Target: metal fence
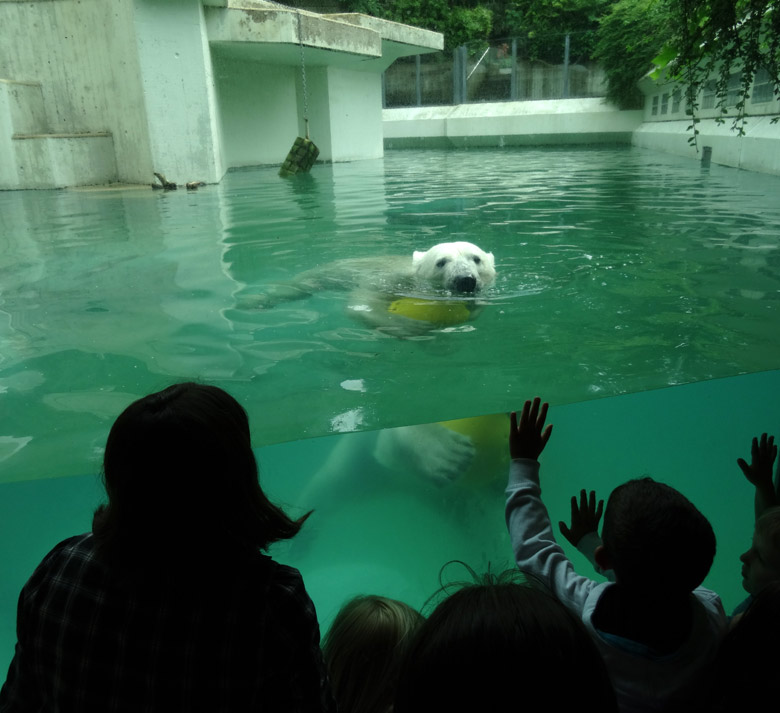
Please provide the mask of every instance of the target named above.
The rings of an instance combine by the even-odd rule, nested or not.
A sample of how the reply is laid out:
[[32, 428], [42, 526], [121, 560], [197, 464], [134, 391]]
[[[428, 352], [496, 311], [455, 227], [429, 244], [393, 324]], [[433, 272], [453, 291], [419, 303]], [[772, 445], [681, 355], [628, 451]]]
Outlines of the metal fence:
[[385, 108], [460, 104], [474, 102], [515, 101], [606, 96], [605, 76], [601, 68], [577, 42], [570, 34], [555, 38], [550, 38], [543, 54], [529, 47], [527, 41], [515, 38], [459, 47], [448, 53], [443, 52], [399, 58], [383, 74], [383, 104]]

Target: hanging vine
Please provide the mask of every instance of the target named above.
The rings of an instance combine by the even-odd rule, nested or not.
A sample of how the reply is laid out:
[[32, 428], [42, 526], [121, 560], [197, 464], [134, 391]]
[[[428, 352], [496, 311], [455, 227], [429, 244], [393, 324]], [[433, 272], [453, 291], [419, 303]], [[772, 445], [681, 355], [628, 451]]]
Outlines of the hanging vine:
[[683, 83], [689, 116], [691, 120], [689, 143], [697, 147], [701, 90], [706, 88], [713, 96], [713, 108], [720, 113], [716, 121], [723, 123], [726, 115], [731, 115], [732, 129], [739, 135], [744, 135], [748, 114], [748, 101], [756, 78], [759, 74], [769, 82], [775, 97], [780, 96], [780, 78], [777, 71], [780, 58], [780, 0], [664, 0], [672, 20], [669, 27], [676, 28], [663, 51], [654, 61], [659, 71], [665, 70], [667, 78]]

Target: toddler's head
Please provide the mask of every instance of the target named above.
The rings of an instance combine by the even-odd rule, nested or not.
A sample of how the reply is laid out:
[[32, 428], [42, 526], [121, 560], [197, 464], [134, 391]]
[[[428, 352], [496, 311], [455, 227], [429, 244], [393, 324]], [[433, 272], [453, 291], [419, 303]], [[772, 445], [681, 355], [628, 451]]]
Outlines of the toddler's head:
[[400, 665], [413, 633], [424, 620], [420, 613], [403, 602], [376, 595], [357, 596], [344, 605], [335, 618], [323, 641], [323, 655], [326, 662], [338, 707], [344, 713], [384, 713], [392, 706]]
[[780, 580], [780, 506], [767, 509], [756, 521], [752, 544], [749, 550], [741, 555], [740, 559], [743, 563], [742, 569], [743, 587], [749, 593], [755, 595], [770, 583]]

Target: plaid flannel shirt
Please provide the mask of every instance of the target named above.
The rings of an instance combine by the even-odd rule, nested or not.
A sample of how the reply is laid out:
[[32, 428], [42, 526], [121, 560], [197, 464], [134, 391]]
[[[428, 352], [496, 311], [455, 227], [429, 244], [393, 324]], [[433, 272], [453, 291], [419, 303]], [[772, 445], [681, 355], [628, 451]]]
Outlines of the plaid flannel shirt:
[[43, 560], [21, 592], [18, 610], [16, 651], [0, 696], [0, 713], [50, 711], [56, 713], [142, 713], [323, 712], [335, 711], [320, 648], [317, 617], [298, 570], [279, 564], [259, 552], [216, 569], [177, 567], [174, 572], [159, 570], [130, 576], [104, 564], [95, 555], [92, 534], [74, 536], [56, 546]]

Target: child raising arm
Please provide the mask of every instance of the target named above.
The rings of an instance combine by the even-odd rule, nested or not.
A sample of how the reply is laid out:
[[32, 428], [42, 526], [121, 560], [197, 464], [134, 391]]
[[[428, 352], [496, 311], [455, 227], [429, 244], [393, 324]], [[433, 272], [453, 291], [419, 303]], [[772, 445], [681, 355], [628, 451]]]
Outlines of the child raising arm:
[[742, 458], [737, 459], [737, 463], [748, 481], [755, 487], [755, 517], [757, 521], [765, 510], [778, 504], [778, 497], [772, 477], [772, 468], [777, 456], [777, 447], [774, 443], [774, 437], [763, 433], [760, 438], [754, 437], [752, 441], [751, 454], [751, 463], [749, 464]]
[[[597, 582], [578, 574], [554, 538], [550, 518], [541, 499], [538, 458], [549, 442], [552, 426], [546, 425], [547, 405], [538, 398], [526, 402], [519, 416], [512, 413], [509, 445], [511, 460], [507, 491], [506, 519], [518, 568], [541, 580], [561, 602], [582, 620], [606, 662], [621, 711], [693, 710], [703, 696], [716, 649], [725, 628], [725, 616], [718, 595], [700, 586], [711, 565], [715, 550], [715, 538], [709, 523], [690, 501], [672, 487], [648, 478], [630, 480], [613, 491], [604, 510], [603, 543], [596, 547], [592, 557], [601, 570], [614, 570], [615, 582]], [[572, 512], [578, 518], [562, 531], [565, 536], [581, 546], [585, 535], [597, 528], [601, 509], [593, 495], [582, 494], [579, 507], [574, 499]]]
[[520, 569], [541, 579], [566, 606], [577, 613], [593, 589], [603, 586], [594, 581], [576, 574], [571, 563], [555, 540], [547, 510], [541, 500], [538, 457], [543, 452], [552, 432], [552, 425], [545, 425], [548, 406], [537, 397], [532, 401], [526, 401], [519, 417], [517, 413], [511, 412], [510, 419], [509, 449], [511, 459], [506, 512], [507, 524], [511, 536], [517, 564]]

